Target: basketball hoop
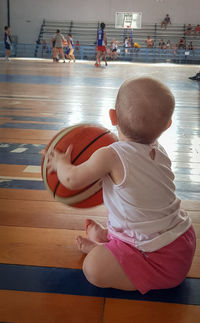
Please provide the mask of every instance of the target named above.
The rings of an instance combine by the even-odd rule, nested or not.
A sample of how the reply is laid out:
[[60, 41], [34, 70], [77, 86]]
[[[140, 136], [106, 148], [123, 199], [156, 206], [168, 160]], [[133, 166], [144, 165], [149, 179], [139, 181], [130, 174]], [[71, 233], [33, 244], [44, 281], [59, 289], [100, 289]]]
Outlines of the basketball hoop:
[[132, 29], [141, 29], [141, 25], [142, 13], [140, 12], [116, 12], [115, 17], [115, 28]]

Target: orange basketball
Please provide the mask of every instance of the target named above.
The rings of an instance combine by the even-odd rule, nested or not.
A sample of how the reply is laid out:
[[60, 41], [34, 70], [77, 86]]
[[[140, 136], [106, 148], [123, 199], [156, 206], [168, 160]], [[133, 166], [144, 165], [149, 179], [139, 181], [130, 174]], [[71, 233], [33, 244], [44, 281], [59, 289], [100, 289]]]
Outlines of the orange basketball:
[[[77, 165], [82, 163], [89, 159], [90, 156], [99, 148], [109, 145], [117, 140], [116, 136], [107, 129], [99, 126], [84, 124], [80, 124], [61, 130], [50, 142], [46, 148], [46, 152], [50, 152], [53, 148], [64, 153], [71, 143], [73, 147], [71, 158], [72, 164]], [[79, 190], [70, 190], [63, 186], [58, 179], [56, 171], [48, 175], [47, 166], [48, 156], [43, 157], [41, 169], [44, 182], [46, 187], [58, 201], [71, 206], [81, 208], [87, 208], [97, 206], [103, 202], [102, 191], [102, 181], [99, 180], [89, 186]]]
[[67, 46], [68, 44], [68, 43], [65, 39], [63, 42], [63, 46]]

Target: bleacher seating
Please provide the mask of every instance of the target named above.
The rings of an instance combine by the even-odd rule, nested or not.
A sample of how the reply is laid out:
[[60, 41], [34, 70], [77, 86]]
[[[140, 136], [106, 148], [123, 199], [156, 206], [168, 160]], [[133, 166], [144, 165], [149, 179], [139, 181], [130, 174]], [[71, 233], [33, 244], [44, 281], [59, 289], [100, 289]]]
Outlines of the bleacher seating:
[[[200, 35], [190, 34], [192, 35], [184, 35], [185, 25], [171, 24], [166, 29], [161, 28], [160, 24], [143, 24], [141, 29], [116, 29], [114, 23], [105, 22], [106, 24], [107, 44], [107, 48], [111, 47], [111, 43], [115, 38], [119, 43], [119, 60], [150, 62], [174, 61], [180, 63], [184, 62], [189, 63], [190, 61], [196, 63], [200, 63]], [[95, 50], [97, 30], [99, 26], [100, 22], [91, 22], [63, 21], [57, 21], [43, 20], [35, 47], [33, 56], [48, 58], [52, 57], [51, 40], [54, 36], [58, 28], [67, 39], [67, 34], [71, 32], [73, 39], [75, 45], [78, 40], [80, 46], [79, 50], [75, 50], [76, 59], [77, 58], [94, 60], [96, 54]], [[181, 37], [185, 37], [186, 45], [192, 41], [194, 48], [186, 57], [185, 50], [180, 50], [175, 54], [173, 49]], [[132, 41], [137, 42], [141, 47], [138, 53], [133, 50], [135, 49], [129, 49], [127, 54], [124, 50], [124, 41], [125, 37], [131, 37]], [[165, 43], [170, 40], [172, 48], [171, 50], [159, 49], [159, 43], [162, 38]], [[148, 35], [153, 39], [155, 45], [153, 49], [147, 49], [145, 41]], [[19, 56], [19, 54], [22, 50], [24, 56], [23, 48], [22, 44], [17, 44], [14, 56]], [[28, 51], [28, 56], [32, 56], [31, 50], [32, 50], [30, 46], [26, 46]], [[42, 50], [42, 44], [45, 39], [47, 49]]]
[[71, 33], [72, 33], [73, 38], [74, 42], [79, 41], [80, 45], [83, 46], [94, 46], [96, 41], [97, 34], [98, 24], [97, 22], [93, 23], [74, 22], [73, 22], [73, 25]]
[[[107, 34], [108, 46], [114, 38], [115, 39], [120, 42], [120, 45], [123, 46], [124, 38], [127, 36], [131, 36], [134, 41], [140, 44], [141, 47], [146, 47], [145, 40], [149, 35], [153, 39], [156, 47], [158, 46], [160, 39], [163, 39], [166, 43], [169, 39], [172, 45], [178, 43], [179, 39], [184, 36], [184, 25], [169, 25], [166, 30], [159, 25], [161, 24], [149, 24], [143, 25], [141, 29], [129, 30], [120, 29], [116, 29], [114, 23], [106, 23], [106, 30]], [[78, 40], [81, 46], [91, 46], [95, 44], [96, 40], [96, 36], [99, 23], [97, 22], [89, 22], [63, 21], [47, 21], [45, 20], [41, 29], [42, 29], [37, 42], [42, 43], [43, 38], [48, 44], [54, 35], [55, 35], [56, 29], [60, 29], [64, 36], [71, 32], [75, 43]], [[187, 42], [193, 41], [196, 49], [200, 49], [200, 41], [199, 43], [200, 36], [190, 35], [186, 35]]]
[[47, 43], [50, 43], [51, 39], [53, 38], [55, 34], [57, 29], [60, 29], [61, 32], [66, 38], [68, 33], [72, 33], [74, 42], [79, 41], [80, 45], [85, 46], [87, 46], [94, 45], [96, 38], [97, 33], [98, 23], [87, 23], [68, 21], [46, 21], [45, 19], [43, 26], [43, 27], [38, 39], [38, 43], [42, 43], [42, 40], [46, 40]]

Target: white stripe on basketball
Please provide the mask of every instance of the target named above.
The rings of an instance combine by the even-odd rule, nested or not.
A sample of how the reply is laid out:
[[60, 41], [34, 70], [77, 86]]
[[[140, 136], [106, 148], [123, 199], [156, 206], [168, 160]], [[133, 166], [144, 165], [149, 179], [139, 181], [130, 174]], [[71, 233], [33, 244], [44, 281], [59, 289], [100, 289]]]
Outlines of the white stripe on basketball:
[[101, 190], [102, 186], [102, 180], [100, 180], [96, 182], [88, 188], [81, 192], [73, 196], [69, 197], [62, 197], [55, 195], [55, 199], [58, 201], [68, 205], [73, 205], [81, 202], [88, 199], [89, 198], [99, 191]]

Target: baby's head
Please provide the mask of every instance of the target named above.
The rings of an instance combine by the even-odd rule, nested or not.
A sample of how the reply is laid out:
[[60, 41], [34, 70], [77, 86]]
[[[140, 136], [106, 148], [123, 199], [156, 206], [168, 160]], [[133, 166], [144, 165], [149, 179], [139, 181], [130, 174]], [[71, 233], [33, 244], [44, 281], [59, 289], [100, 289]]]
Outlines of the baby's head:
[[133, 79], [129, 79], [123, 83], [118, 92], [115, 107], [116, 111], [117, 123], [123, 135], [124, 135], [131, 140], [140, 143], [149, 144], [156, 140], [160, 136], [162, 132], [166, 130], [170, 124], [172, 115], [174, 110], [175, 102], [174, 97], [170, 90], [166, 86], [160, 82], [151, 78], [142, 77], [144, 78]]

